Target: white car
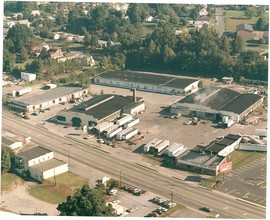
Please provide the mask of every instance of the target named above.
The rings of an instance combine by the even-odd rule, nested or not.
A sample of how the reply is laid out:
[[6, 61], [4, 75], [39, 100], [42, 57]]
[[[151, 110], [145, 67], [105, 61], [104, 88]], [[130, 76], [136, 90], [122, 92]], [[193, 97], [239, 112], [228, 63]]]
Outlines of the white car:
[[136, 211], [138, 208], [135, 206], [132, 207], [128, 209], [127, 208], [127, 212], [131, 213], [132, 212]]
[[116, 205], [120, 203], [120, 200], [115, 200], [110, 203]]
[[97, 142], [102, 144], [106, 142], [104, 140], [100, 138], [100, 139], [97, 140]]
[[112, 190], [111, 189], [109, 193], [110, 195], [114, 195], [119, 191], [117, 189], [113, 189]]

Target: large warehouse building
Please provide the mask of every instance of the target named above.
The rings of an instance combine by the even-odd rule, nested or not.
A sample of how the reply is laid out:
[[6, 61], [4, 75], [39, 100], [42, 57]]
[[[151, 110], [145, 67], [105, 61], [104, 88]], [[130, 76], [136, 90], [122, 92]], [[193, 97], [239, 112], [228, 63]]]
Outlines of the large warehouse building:
[[8, 103], [8, 107], [13, 110], [15, 111], [22, 112], [29, 112], [38, 111], [44, 109], [49, 108], [57, 104], [70, 101], [73, 100], [84, 97], [88, 92], [88, 89], [84, 89], [79, 87], [55, 87], [57, 88], [48, 89], [36, 94], [31, 94], [31, 93], [18, 97], [14, 98], [13, 100]]
[[190, 93], [194, 92], [198, 90], [198, 80], [193, 78], [188, 78], [158, 74], [141, 72], [127, 71], [108, 71], [103, 73], [102, 73], [94, 78], [94, 83], [108, 86], [112, 86], [132, 89], [133, 88], [144, 91], [161, 93], [168, 94], [183, 94]]
[[99, 124], [105, 121], [111, 121], [119, 116], [123, 113], [134, 115], [141, 114], [145, 109], [145, 104], [143, 98], [137, 97], [136, 98], [135, 91], [133, 96], [127, 96], [113, 95], [109, 94], [97, 96], [79, 105], [74, 107], [69, 110], [64, 111], [60, 111], [57, 115], [57, 120], [64, 123], [73, 125], [78, 127], [83, 125], [94, 126]]
[[229, 89], [223, 88], [211, 87], [207, 87], [200, 90], [193, 94], [187, 96], [171, 106], [171, 113], [175, 114], [179, 113], [185, 116], [196, 116], [200, 118], [221, 121], [223, 116], [227, 116], [236, 123], [237, 123], [243, 119], [251, 112], [256, 108], [261, 105], [263, 101], [263, 97], [258, 95], [249, 93], [245, 94], [241, 94], [235, 91]]

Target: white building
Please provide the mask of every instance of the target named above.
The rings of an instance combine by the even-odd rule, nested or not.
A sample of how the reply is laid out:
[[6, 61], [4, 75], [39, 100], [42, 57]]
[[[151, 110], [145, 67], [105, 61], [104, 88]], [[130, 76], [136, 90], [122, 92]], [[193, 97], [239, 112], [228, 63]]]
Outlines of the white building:
[[50, 150], [47, 149], [40, 146], [38, 146], [20, 153], [15, 156], [15, 170], [19, 173], [25, 175], [29, 172], [30, 176], [33, 178], [38, 180], [42, 182], [43, 180], [54, 176], [68, 171], [68, 167], [67, 163], [64, 162], [54, 158], [54, 153]]
[[13, 150], [15, 150], [21, 148], [23, 145], [22, 141], [16, 140], [10, 138], [4, 137], [2, 135], [2, 144], [3, 144], [8, 147], [12, 149]]
[[58, 88], [54, 88], [47, 90], [45, 90], [41, 93], [36, 94], [28, 95], [24, 97], [16, 97], [12, 102], [8, 104], [8, 107], [13, 110], [23, 112], [29, 112], [38, 111], [44, 109], [49, 108], [55, 105], [84, 97], [88, 92], [88, 89], [84, 89], [79, 87], [56, 87]]
[[94, 78], [94, 83], [108, 86], [123, 87], [121, 88], [135, 89], [145, 91], [162, 93], [167, 94], [179, 94], [192, 93], [198, 90], [198, 86], [199, 80], [192, 78], [187, 78], [174, 76], [162, 74], [158, 74], [141, 72], [125, 71], [108, 71], [103, 73], [102, 73]]
[[36, 80], [36, 74], [33, 73], [21, 72], [21, 79], [27, 82], [30, 82]]

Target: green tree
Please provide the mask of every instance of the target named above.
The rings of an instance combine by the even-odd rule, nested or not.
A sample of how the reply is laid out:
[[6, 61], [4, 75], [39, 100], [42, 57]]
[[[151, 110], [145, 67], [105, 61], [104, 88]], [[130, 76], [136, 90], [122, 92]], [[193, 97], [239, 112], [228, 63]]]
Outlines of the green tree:
[[129, 9], [128, 7], [127, 15], [129, 18], [131, 23], [133, 24], [144, 21], [148, 14], [147, 9], [147, 5], [145, 4], [132, 3], [130, 4], [129, 5]]
[[258, 19], [258, 21], [256, 23], [256, 28], [261, 31], [265, 31], [268, 30], [269, 24], [267, 16], [263, 15]]
[[256, 11], [255, 10], [253, 7], [249, 7], [244, 11], [244, 15], [248, 18], [251, 19], [255, 14]]
[[87, 73], [80, 73], [78, 77], [79, 85], [80, 86], [83, 88], [90, 88], [91, 82], [90, 78]]
[[29, 64], [26, 65], [25, 69], [27, 72], [34, 73], [40, 73], [41, 71], [41, 69], [42, 65], [40, 60], [34, 59], [36, 60], [34, 60]]
[[104, 199], [104, 192], [99, 191], [101, 190], [91, 189], [88, 185], [84, 185], [81, 189], [77, 190], [73, 196], [68, 196], [66, 202], [64, 202], [58, 205], [57, 209], [60, 213], [61, 216], [115, 216], [112, 206], [106, 206]]
[[3, 71], [6, 72], [10, 72], [14, 67], [16, 59], [16, 55], [9, 52], [8, 49], [4, 49], [3, 52]]
[[1, 174], [6, 173], [10, 170], [12, 163], [12, 159], [14, 156], [14, 152], [8, 147], [4, 145], [2, 145], [1, 148]]
[[244, 45], [244, 41], [242, 37], [241, 36], [237, 36], [236, 38], [232, 43], [232, 47], [233, 53], [239, 53], [243, 51]]

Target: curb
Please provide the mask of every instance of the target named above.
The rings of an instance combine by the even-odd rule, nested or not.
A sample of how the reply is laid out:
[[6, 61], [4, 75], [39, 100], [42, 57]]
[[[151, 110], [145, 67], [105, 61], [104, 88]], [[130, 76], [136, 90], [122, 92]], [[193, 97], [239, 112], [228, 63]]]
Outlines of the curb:
[[198, 187], [209, 191], [211, 191], [213, 190], [206, 187], [199, 185], [198, 186]]
[[101, 151], [105, 153], [110, 154], [110, 153], [97, 147], [97, 146], [84, 143], [84, 141], [79, 140], [68, 135], [64, 137], [66, 137], [67, 138], [82, 144], [86, 146], [88, 146], [97, 150]]
[[140, 166], [151, 170], [156, 172], [160, 172], [154, 169], [141, 164], [137, 163], [136, 164]]
[[184, 181], [184, 180], [178, 177], [172, 176], [172, 178], [179, 180]]
[[255, 203], [249, 201], [241, 198], [236, 198], [236, 200], [244, 202], [252, 205], [266, 209], [266, 207]]

